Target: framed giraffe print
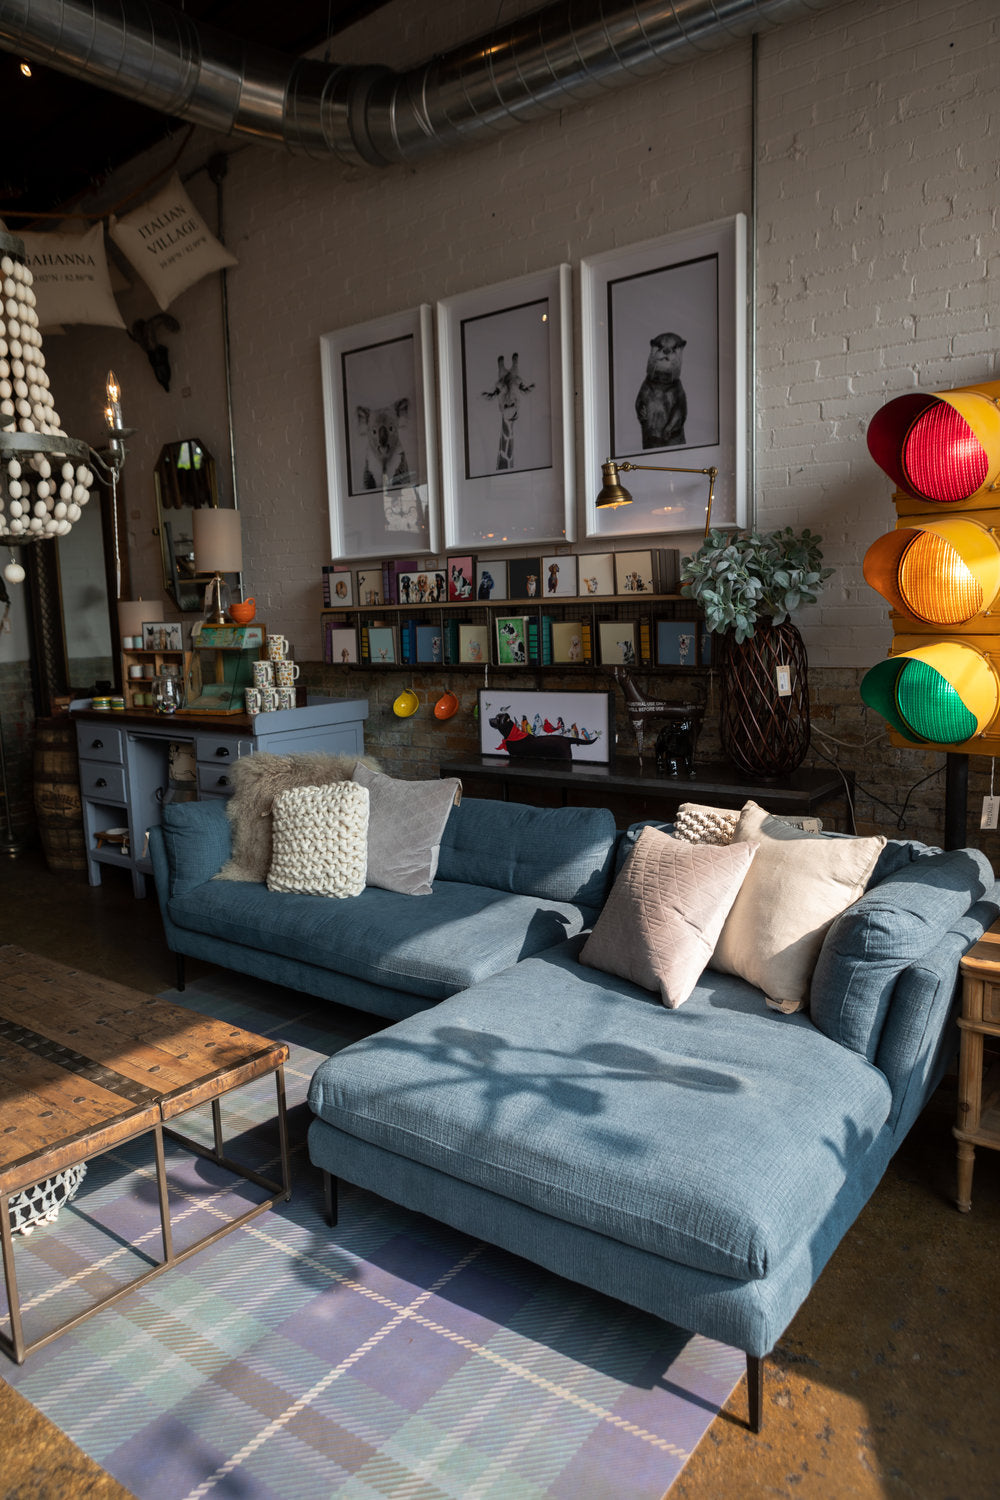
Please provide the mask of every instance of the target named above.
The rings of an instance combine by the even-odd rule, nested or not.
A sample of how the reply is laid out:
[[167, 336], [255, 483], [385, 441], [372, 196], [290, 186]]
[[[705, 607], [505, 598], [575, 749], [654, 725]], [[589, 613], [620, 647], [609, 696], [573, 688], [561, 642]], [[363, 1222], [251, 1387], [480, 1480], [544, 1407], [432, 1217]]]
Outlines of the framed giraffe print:
[[[584, 445], [587, 536], [601, 538], [676, 531], [705, 532], [710, 481], [702, 470], [718, 468], [711, 514], [712, 526], [742, 526], [746, 518], [746, 216], [737, 216], [582, 260], [581, 264]], [[602, 487], [602, 465], [611, 458], [638, 466], [623, 476], [633, 503], [598, 509], [594, 502]]]
[[342, 560], [391, 556], [404, 550], [435, 553], [439, 547], [436, 426], [433, 410], [432, 308], [426, 305], [320, 337], [332, 558]]
[[571, 274], [569, 265], [559, 266], [437, 303], [441, 414], [443, 514], [446, 546], [481, 552], [485, 547], [567, 542], [574, 538], [574, 496]]

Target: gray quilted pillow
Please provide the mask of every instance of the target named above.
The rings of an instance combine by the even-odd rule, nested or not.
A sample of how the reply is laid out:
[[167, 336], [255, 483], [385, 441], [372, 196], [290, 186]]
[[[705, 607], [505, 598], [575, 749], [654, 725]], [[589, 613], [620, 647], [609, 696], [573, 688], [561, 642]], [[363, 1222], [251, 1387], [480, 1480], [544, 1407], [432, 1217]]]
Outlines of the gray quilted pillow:
[[351, 780], [367, 788], [369, 795], [369, 818], [367, 884], [406, 894], [421, 895], [430, 894], [437, 869], [441, 841], [451, 808], [461, 797], [461, 781], [455, 777], [428, 781], [405, 781], [372, 771], [359, 761]]

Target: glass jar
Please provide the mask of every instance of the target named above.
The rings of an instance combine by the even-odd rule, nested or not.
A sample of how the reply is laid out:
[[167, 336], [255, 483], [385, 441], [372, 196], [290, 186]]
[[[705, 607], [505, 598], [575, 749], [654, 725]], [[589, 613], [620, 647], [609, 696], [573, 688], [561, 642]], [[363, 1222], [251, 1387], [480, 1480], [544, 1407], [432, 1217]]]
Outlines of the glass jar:
[[181, 677], [170, 673], [164, 672], [155, 677], [153, 685], [153, 698], [156, 709], [159, 713], [171, 714], [181, 707], [183, 698]]

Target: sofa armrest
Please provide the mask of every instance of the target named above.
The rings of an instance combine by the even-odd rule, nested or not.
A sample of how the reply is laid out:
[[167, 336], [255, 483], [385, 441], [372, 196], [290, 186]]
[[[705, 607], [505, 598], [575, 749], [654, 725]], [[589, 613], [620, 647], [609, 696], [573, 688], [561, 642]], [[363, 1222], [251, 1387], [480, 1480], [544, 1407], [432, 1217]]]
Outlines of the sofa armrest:
[[[162, 899], [184, 894], [211, 879], [231, 856], [231, 829], [224, 801], [208, 798], [204, 801], [169, 803], [163, 807], [160, 827], [161, 835], [155, 849], [150, 841], [157, 887]], [[160, 884], [165, 875], [166, 887]]]

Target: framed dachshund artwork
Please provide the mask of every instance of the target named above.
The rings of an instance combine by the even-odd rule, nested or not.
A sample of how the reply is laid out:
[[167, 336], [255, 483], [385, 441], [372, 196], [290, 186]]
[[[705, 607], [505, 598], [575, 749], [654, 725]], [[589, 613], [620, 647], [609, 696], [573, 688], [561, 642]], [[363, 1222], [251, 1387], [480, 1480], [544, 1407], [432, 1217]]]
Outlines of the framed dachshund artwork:
[[481, 689], [478, 694], [478, 718], [481, 754], [508, 758], [510, 763], [555, 767], [577, 762], [610, 763], [614, 756], [614, 693], [605, 691], [551, 692], [506, 687], [502, 689]]
[[[706, 530], [709, 487], [703, 469], [718, 468], [710, 524], [743, 526], [746, 518], [746, 325], [745, 292], [746, 217], [740, 215], [584, 259], [581, 263], [584, 445], [587, 536], [609, 538], [638, 534]], [[633, 503], [598, 509], [595, 502], [603, 483], [602, 466], [608, 459], [637, 466], [621, 476]]]
[[358, 559], [392, 555], [402, 550], [435, 553], [438, 549], [437, 439], [433, 401], [432, 312], [429, 304], [320, 337], [331, 547], [333, 559]]
[[569, 541], [575, 536], [571, 273], [569, 265], [560, 266], [445, 300], [437, 305], [442, 447], [442, 491], [446, 547], [474, 549]]

